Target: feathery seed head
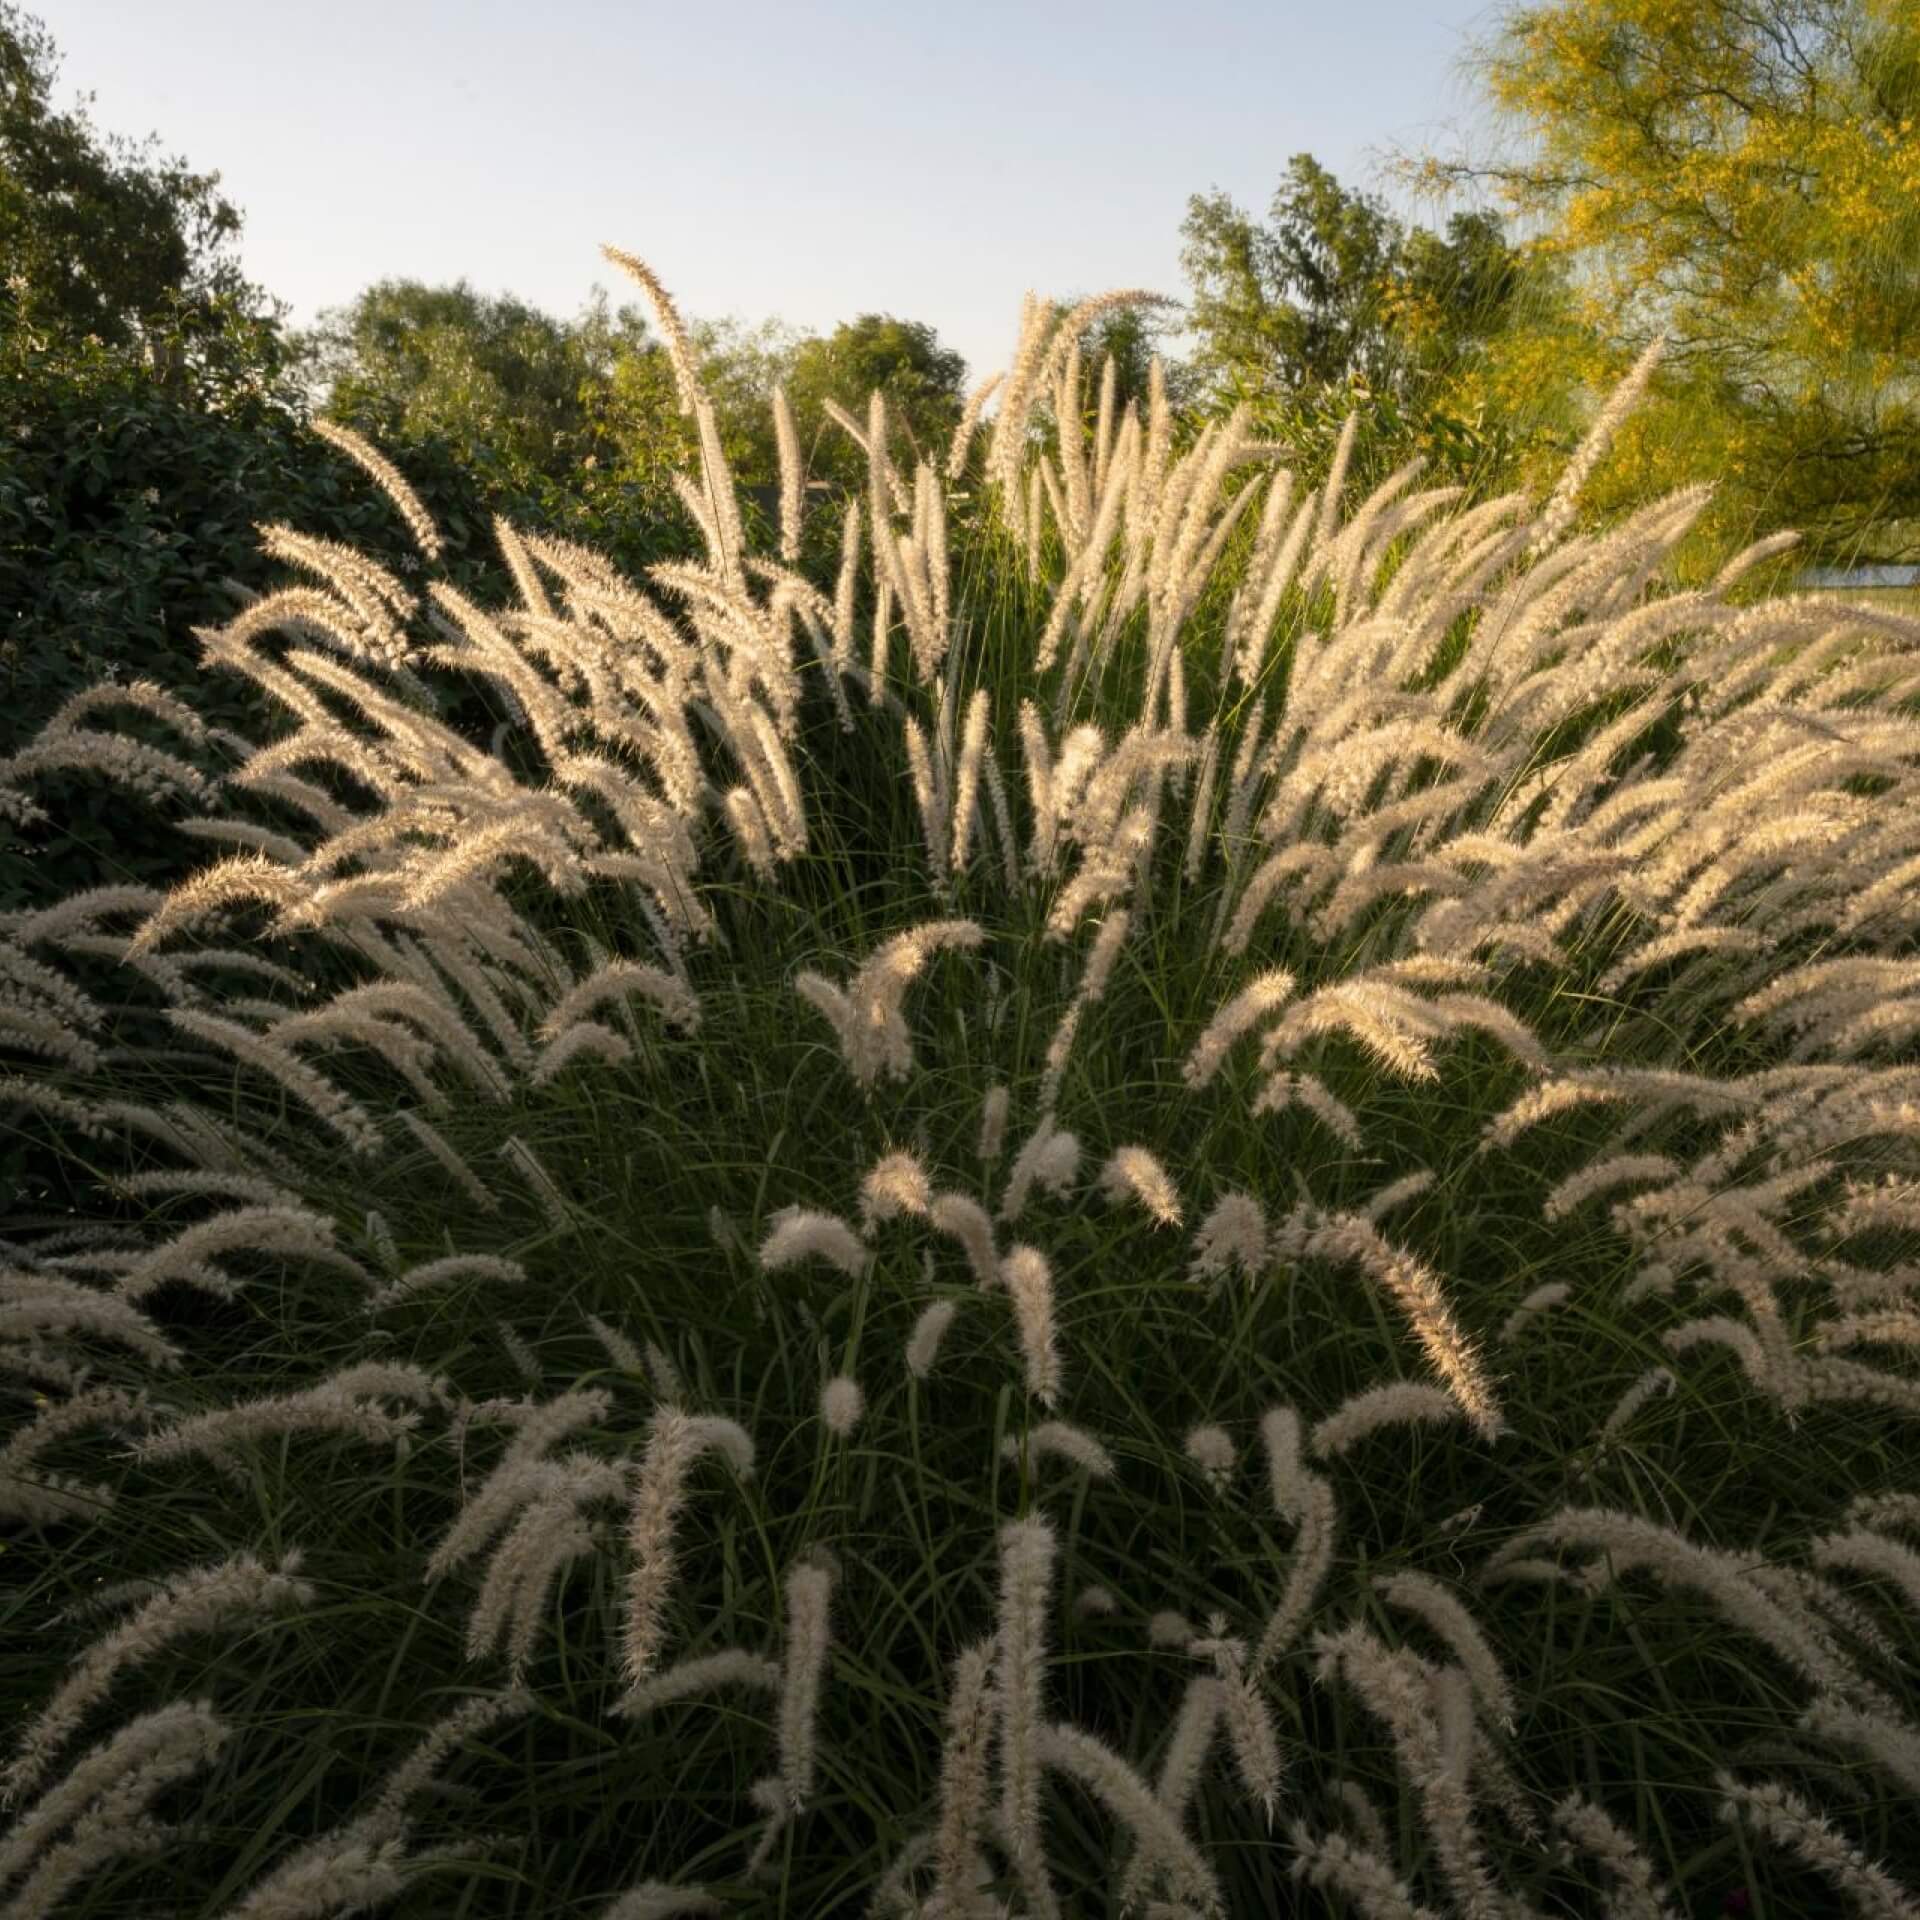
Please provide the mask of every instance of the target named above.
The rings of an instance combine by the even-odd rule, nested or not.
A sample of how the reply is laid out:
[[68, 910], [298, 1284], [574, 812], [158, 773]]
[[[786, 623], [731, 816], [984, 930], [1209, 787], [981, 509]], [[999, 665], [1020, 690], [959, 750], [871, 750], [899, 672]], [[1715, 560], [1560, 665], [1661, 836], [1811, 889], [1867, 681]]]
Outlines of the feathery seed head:
[[859, 1423], [865, 1410], [865, 1396], [857, 1381], [845, 1374], [836, 1376], [827, 1382], [820, 1395], [820, 1418], [830, 1433], [837, 1438], [848, 1438]]

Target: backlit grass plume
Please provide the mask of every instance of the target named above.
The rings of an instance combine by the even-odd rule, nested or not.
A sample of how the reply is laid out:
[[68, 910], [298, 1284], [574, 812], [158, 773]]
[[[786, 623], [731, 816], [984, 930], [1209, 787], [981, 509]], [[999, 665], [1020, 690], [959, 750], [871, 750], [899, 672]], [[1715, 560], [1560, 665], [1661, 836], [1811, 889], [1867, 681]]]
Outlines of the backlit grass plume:
[[[627, 580], [589, 551], [500, 523], [498, 591], [479, 598], [281, 527], [262, 529], [289, 582], [203, 635], [207, 673], [240, 676], [280, 718], [251, 740], [203, 726], [190, 689], [102, 688], [0, 768], [0, 813], [35, 832], [44, 780], [78, 773], [180, 829], [179, 880], [25, 904], [0, 919], [0, 1116], [33, 1179], [0, 1246], [6, 1830], [0, 1892], [8, 1914], [923, 1915], [1296, 1912], [1307, 1887], [1360, 1916], [1711, 1912], [1740, 1887], [1778, 1913], [1915, 1911], [1920, 1649], [1920, 626], [1868, 609], [1662, 582], [1701, 491], [1583, 533], [1573, 500], [1599, 439], [1547, 505], [1387, 483], [1305, 487], [1239, 413], [1182, 437], [1157, 368], [1141, 404], [1081, 360], [1081, 335], [1118, 300], [1029, 305], [995, 415], [910, 455], [882, 397], [842, 419], [868, 480], [810, 543], [801, 448], [782, 407], [780, 523], [755, 545], [687, 336], [654, 274], [619, 253], [656, 306], [702, 455], [680, 491], [707, 555]], [[440, 536], [377, 451], [333, 433], [434, 560]]]

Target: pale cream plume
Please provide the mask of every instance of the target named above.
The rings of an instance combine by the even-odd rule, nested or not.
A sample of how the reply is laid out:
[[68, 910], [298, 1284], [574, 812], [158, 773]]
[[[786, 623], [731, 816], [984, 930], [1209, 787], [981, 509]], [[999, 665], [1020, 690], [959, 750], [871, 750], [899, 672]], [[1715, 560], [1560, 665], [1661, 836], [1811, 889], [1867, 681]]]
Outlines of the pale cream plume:
[[1156, 1224], [1178, 1226], [1183, 1216], [1176, 1188], [1161, 1161], [1144, 1146], [1128, 1145], [1116, 1149], [1102, 1167], [1100, 1178], [1101, 1191], [1116, 1205], [1132, 1200], [1142, 1206]]
[[1061, 1365], [1056, 1336], [1052, 1273], [1045, 1256], [1036, 1248], [1022, 1243], [1012, 1248], [1000, 1264], [999, 1276], [1012, 1301], [1025, 1361], [1027, 1391], [1049, 1409], [1058, 1401], [1061, 1385]]
[[1846, 1895], [1849, 1905], [1868, 1920], [1913, 1920], [1920, 1911], [1920, 1901], [1834, 1828], [1828, 1819], [1800, 1796], [1778, 1782], [1742, 1783], [1723, 1771], [1716, 1778], [1722, 1795], [1720, 1816], [1730, 1824], [1744, 1818], [1764, 1836], [1796, 1854]]
[[421, 500], [393, 465], [360, 435], [339, 422], [316, 416], [310, 422], [312, 431], [336, 447], [363, 469], [398, 510], [422, 552], [431, 560], [440, 557], [442, 542]]
[[988, 1641], [965, 1649], [953, 1663], [947, 1736], [942, 1755], [938, 1820], [932, 1844], [935, 1884], [925, 1910], [929, 1920], [968, 1920], [976, 1910], [973, 1864], [981, 1841], [991, 1783], [989, 1767], [998, 1702], [994, 1693], [995, 1643]]
[[778, 1210], [771, 1218], [770, 1229], [757, 1251], [758, 1262], [765, 1271], [778, 1271], [810, 1259], [822, 1259], [853, 1278], [865, 1271], [872, 1257], [852, 1227], [837, 1215], [795, 1206]]
[[629, 1689], [611, 1710], [628, 1717], [640, 1717], [681, 1700], [701, 1696], [725, 1687], [743, 1687], [762, 1692], [779, 1692], [781, 1685], [780, 1665], [736, 1647], [713, 1654], [684, 1660]]
[[1055, 1905], [1042, 1850], [1041, 1813], [1042, 1737], [1044, 1730], [1047, 1623], [1057, 1547], [1053, 1528], [1041, 1518], [1034, 1517], [1009, 1524], [1000, 1531], [1000, 1584], [994, 1685], [1001, 1794], [1000, 1817], [1004, 1841], [1028, 1896], [1050, 1910]]
[[935, 1302], [922, 1311], [916, 1322], [905, 1351], [905, 1361], [909, 1372], [917, 1379], [924, 1380], [931, 1373], [941, 1344], [957, 1312], [957, 1304], [949, 1299]]
[[822, 1565], [805, 1564], [791, 1570], [787, 1578], [787, 1634], [782, 1693], [777, 1720], [780, 1778], [791, 1809], [797, 1812], [812, 1799], [820, 1696], [826, 1679], [830, 1626], [829, 1614], [832, 1574]]
[[1296, 1527], [1293, 1557], [1285, 1586], [1254, 1650], [1253, 1672], [1258, 1675], [1292, 1647], [1312, 1611], [1333, 1563], [1337, 1538], [1338, 1514], [1331, 1483], [1302, 1464], [1300, 1420], [1291, 1408], [1275, 1408], [1262, 1419], [1261, 1434], [1268, 1453], [1271, 1497], [1277, 1513]]
[[665, 1613], [675, 1571], [674, 1535], [677, 1516], [686, 1499], [688, 1474], [705, 1445], [713, 1444], [695, 1421], [676, 1407], [666, 1405], [653, 1415], [629, 1510], [627, 1540], [630, 1556], [622, 1650], [623, 1670], [631, 1691], [651, 1676], [665, 1635]]
[[822, 1423], [831, 1435], [840, 1439], [849, 1438], [860, 1423], [866, 1409], [865, 1396], [857, 1381], [842, 1373], [829, 1380], [822, 1389], [819, 1404]]
[[926, 1217], [933, 1197], [928, 1176], [918, 1159], [909, 1152], [897, 1149], [881, 1156], [861, 1179], [861, 1211], [863, 1230], [870, 1233], [876, 1224], [905, 1216]]

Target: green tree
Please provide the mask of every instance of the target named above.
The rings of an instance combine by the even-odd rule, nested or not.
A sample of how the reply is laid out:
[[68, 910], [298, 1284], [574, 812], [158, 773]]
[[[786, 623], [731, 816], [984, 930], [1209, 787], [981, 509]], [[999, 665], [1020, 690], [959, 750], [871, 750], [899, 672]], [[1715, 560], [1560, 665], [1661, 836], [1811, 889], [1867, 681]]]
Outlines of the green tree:
[[195, 172], [183, 159], [160, 158], [156, 137], [139, 143], [99, 133], [88, 118], [89, 95], [68, 111], [54, 107], [59, 55], [43, 24], [7, 0], [0, 4], [0, 326], [46, 335], [92, 336], [108, 346], [146, 345], [163, 365], [171, 366], [192, 343], [234, 345], [235, 322], [252, 322], [250, 348], [257, 356], [274, 340], [259, 291], [244, 278], [234, 253], [242, 216], [218, 190], [219, 174]]
[[1497, 332], [1512, 309], [1521, 281], [1519, 257], [1495, 215], [1456, 213], [1443, 235], [1398, 221], [1379, 198], [1344, 186], [1311, 155], [1295, 155], [1262, 225], [1222, 193], [1192, 196], [1183, 229], [1183, 262], [1192, 290], [1190, 325], [1198, 339], [1195, 368], [1237, 398], [1359, 383], [1379, 391], [1405, 387], [1463, 358]]
[[[387, 280], [326, 315], [302, 342], [312, 391], [327, 409], [402, 457], [413, 448], [491, 509], [568, 527], [584, 511], [610, 521], [593, 535], [622, 546], [617, 522], [684, 523], [671, 478], [694, 463], [694, 424], [681, 412], [671, 363], [636, 307], [611, 308], [599, 289], [577, 320], [559, 319], [512, 297], [483, 295], [463, 280], [447, 286]], [[853, 323], [823, 341], [771, 319], [756, 326], [729, 319], [693, 322], [688, 331], [715, 409], [724, 452], [751, 505], [776, 513], [778, 462], [769, 409], [774, 385], [787, 383], [819, 476], [851, 478], [861, 469], [823, 407], [828, 396], [863, 408], [865, 378], [883, 373], [908, 432], [938, 423], [941, 382], [952, 377], [930, 329], [899, 322]]]
[[812, 474], [833, 481], [854, 485], [865, 469], [858, 450], [826, 412], [826, 401], [834, 400], [864, 422], [868, 395], [876, 389], [887, 397], [890, 423], [909, 455], [939, 459], [963, 407], [966, 364], [960, 353], [942, 346], [932, 325], [881, 314], [863, 314], [832, 331], [797, 344], [785, 381]]
[[1237, 399], [1263, 392], [1343, 384], [1354, 376], [1382, 378], [1390, 373], [1391, 342], [1383, 318], [1400, 240], [1399, 224], [1371, 197], [1345, 188], [1310, 155], [1295, 155], [1272, 202], [1266, 225], [1254, 220], [1222, 192], [1193, 196], [1184, 225], [1182, 261], [1192, 287], [1191, 324], [1198, 339], [1195, 366]]
[[[390, 279], [369, 287], [344, 307], [327, 311], [299, 343], [309, 397], [328, 414], [365, 433], [403, 466], [457, 545], [490, 550], [494, 515], [605, 546], [630, 567], [691, 550], [693, 531], [673, 492], [670, 476], [692, 453], [692, 427], [681, 415], [664, 349], [634, 307], [613, 310], [598, 288], [579, 317], [563, 320], [512, 296], [482, 294], [463, 279], [444, 286]], [[753, 454], [742, 442], [729, 452]]]
[[1127, 306], [1102, 314], [1089, 328], [1082, 344], [1083, 360], [1095, 383], [1091, 390], [1096, 395], [1104, 363], [1110, 356], [1115, 363], [1115, 406], [1122, 411], [1130, 402], [1145, 412], [1152, 360], [1160, 359], [1170, 402], [1177, 415], [1191, 408], [1201, 393], [1200, 377], [1189, 360], [1174, 350], [1173, 337], [1182, 330], [1183, 319], [1176, 307]]
[[621, 357], [653, 349], [639, 314], [628, 307], [613, 315], [600, 295], [577, 323], [560, 320], [510, 296], [484, 296], [464, 280], [440, 287], [409, 280], [384, 280], [366, 289], [345, 308], [328, 311], [303, 341], [310, 380], [329, 411], [387, 443], [439, 440], [461, 460], [523, 487], [536, 476], [557, 482], [574, 480], [582, 460], [602, 453], [613, 370]]
[[[758, 496], [777, 496], [778, 458], [770, 411], [774, 386], [790, 381], [796, 358], [812, 337], [775, 318], [755, 324], [727, 319], [693, 322], [689, 332], [702, 369], [703, 383], [714, 405], [724, 450], [738, 480]], [[626, 430], [636, 453], [645, 422], [637, 419]], [[692, 433], [676, 409], [673, 418], [682, 433]]]
[[1368, 430], [1362, 469], [1421, 450], [1458, 474], [1486, 475], [1509, 465], [1522, 422], [1497, 405], [1489, 376], [1493, 347], [1533, 297], [1522, 256], [1495, 215], [1457, 212], [1441, 233], [1402, 222], [1375, 196], [1347, 187], [1309, 154], [1291, 159], [1263, 222], [1220, 192], [1192, 196], [1183, 226], [1183, 262], [1190, 288], [1193, 372], [1207, 401], [1220, 408], [1246, 401], [1262, 428], [1310, 455], [1329, 446], [1348, 412], [1359, 406]]

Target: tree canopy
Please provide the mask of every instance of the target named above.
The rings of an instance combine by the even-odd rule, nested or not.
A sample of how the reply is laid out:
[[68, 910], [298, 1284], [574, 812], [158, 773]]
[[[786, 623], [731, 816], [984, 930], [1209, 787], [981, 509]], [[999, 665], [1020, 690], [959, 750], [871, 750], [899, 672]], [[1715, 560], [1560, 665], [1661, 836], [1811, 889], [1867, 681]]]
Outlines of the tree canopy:
[[1291, 159], [1262, 225], [1221, 192], [1192, 196], [1183, 228], [1183, 263], [1192, 287], [1191, 325], [1199, 337], [1196, 367], [1241, 398], [1275, 388], [1294, 391], [1362, 382], [1379, 391], [1408, 386], [1464, 355], [1499, 329], [1519, 288], [1519, 259], [1498, 218], [1483, 212], [1456, 213], [1443, 235], [1401, 222], [1378, 197], [1347, 187], [1310, 154]]
[[1436, 162], [1437, 175], [1493, 184], [1538, 233], [1537, 251], [1567, 264], [1594, 337], [1618, 362], [1655, 333], [1666, 334], [1668, 410], [1647, 416], [1642, 440], [1667, 443], [1658, 485], [1710, 466], [1725, 477], [1723, 514], [1756, 530], [1801, 523], [1826, 551], [1898, 558], [1920, 551], [1920, 19], [1910, 0], [1545, 0], [1509, 8], [1478, 55], [1483, 80], [1518, 147], [1498, 160]]
[[414, 280], [384, 280], [369, 287], [344, 308], [328, 311], [302, 342], [314, 386], [330, 411], [378, 437], [412, 442], [437, 435], [466, 459], [557, 478], [572, 477], [607, 425], [609, 384], [620, 358], [654, 348], [637, 310], [610, 313], [600, 297], [576, 323], [559, 319], [515, 298], [482, 294], [464, 280], [436, 287]]
[[160, 157], [156, 138], [137, 143], [99, 133], [86, 114], [90, 96], [68, 111], [54, 107], [59, 55], [43, 24], [8, 0], [0, 0], [0, 262], [0, 315], [24, 330], [94, 337], [110, 347], [153, 340], [165, 332], [212, 332], [237, 313], [255, 317], [263, 297], [243, 276], [234, 251], [242, 216], [219, 190], [219, 174], [195, 172], [183, 159]]
[[967, 368], [962, 355], [941, 345], [934, 326], [885, 314], [867, 313], [837, 325], [830, 334], [807, 337], [796, 345], [785, 373], [785, 384], [813, 475], [842, 485], [856, 482], [865, 469], [859, 449], [828, 415], [825, 404], [831, 399], [864, 423], [869, 393], [877, 390], [886, 395], [890, 427], [906, 449], [937, 460], [961, 412]]
[[1523, 258], [1497, 215], [1483, 211], [1456, 212], [1441, 233], [1402, 221], [1378, 197], [1347, 186], [1308, 153], [1293, 156], [1261, 222], [1220, 191], [1192, 196], [1182, 230], [1182, 261], [1189, 283], [1194, 375], [1203, 393], [1219, 404], [1249, 403], [1264, 428], [1306, 450], [1331, 436], [1352, 406], [1362, 407], [1388, 458], [1419, 450], [1461, 470], [1505, 463], [1512, 422], [1497, 418], [1487, 381], [1491, 345], [1513, 322], [1529, 286]]
[[[328, 312], [301, 343], [314, 393], [329, 412], [394, 448], [434, 442], [506, 500], [536, 502], [564, 492], [676, 514], [670, 478], [694, 456], [693, 426], [681, 413], [666, 351], [635, 307], [612, 310], [599, 290], [578, 319], [562, 320], [509, 296], [484, 295], [463, 280], [444, 287], [393, 279], [369, 287], [346, 307]], [[753, 327], [734, 320], [695, 321], [689, 328], [729, 462], [751, 496], [773, 499], [779, 474], [769, 404], [776, 383], [788, 390], [810, 475], [829, 484], [861, 484], [865, 457], [826, 411], [829, 399], [863, 418], [868, 394], [876, 388], [888, 395], [892, 425], [904, 446], [937, 449], [958, 419], [966, 364], [924, 323], [868, 313], [816, 337], [771, 320]]]

